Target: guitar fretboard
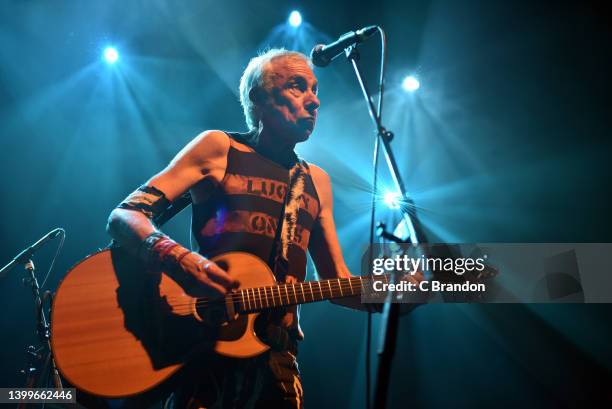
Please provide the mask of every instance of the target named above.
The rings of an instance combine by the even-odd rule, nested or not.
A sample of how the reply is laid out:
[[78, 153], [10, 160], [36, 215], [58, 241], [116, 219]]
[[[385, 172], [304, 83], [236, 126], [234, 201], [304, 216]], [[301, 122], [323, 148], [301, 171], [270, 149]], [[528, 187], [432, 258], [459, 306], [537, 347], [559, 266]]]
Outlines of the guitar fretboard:
[[371, 285], [374, 280], [382, 281], [388, 284], [389, 280], [389, 275], [379, 275], [381, 276], [369, 277], [357, 276], [349, 278], [342, 278], [283, 284], [272, 286], [242, 289], [230, 295], [240, 312], [254, 312], [266, 309], [321, 301], [341, 298], [361, 295], [363, 287]]

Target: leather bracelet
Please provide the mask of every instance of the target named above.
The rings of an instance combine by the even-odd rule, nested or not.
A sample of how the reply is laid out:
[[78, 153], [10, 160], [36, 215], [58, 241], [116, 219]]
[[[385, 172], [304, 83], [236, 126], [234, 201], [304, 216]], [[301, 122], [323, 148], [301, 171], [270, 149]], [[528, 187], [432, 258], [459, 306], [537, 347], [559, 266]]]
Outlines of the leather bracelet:
[[156, 243], [160, 240], [169, 237], [161, 232], [155, 231], [147, 236], [143, 241], [139, 248], [138, 254], [141, 259], [149, 266], [154, 266], [157, 259], [157, 257], [153, 250]]
[[152, 249], [161, 264], [165, 263], [167, 257], [170, 253], [175, 247], [179, 246], [179, 244], [167, 237], [159, 240], [155, 243]]

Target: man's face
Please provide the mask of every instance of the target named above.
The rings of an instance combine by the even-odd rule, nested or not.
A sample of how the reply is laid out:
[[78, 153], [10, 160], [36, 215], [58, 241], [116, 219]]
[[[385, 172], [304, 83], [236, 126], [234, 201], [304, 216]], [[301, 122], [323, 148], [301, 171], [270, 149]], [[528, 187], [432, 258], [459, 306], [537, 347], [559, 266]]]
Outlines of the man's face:
[[320, 105], [317, 95], [317, 80], [308, 64], [300, 59], [292, 59], [280, 57], [272, 61], [265, 67], [269, 79], [265, 90], [266, 98], [261, 107], [261, 119], [265, 128], [271, 129], [275, 133], [289, 139], [288, 142], [295, 143], [307, 140], [314, 128], [317, 116], [317, 110]]

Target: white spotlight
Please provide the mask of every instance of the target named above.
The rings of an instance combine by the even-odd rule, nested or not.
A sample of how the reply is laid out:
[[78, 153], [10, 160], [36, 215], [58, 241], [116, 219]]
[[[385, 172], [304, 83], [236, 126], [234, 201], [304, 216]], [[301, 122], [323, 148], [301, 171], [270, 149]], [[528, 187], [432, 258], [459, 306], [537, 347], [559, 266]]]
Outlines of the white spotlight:
[[420, 84], [417, 78], [411, 75], [406, 77], [405, 77], [402, 83], [402, 86], [405, 91], [409, 92], [413, 92], [419, 89], [420, 85]]
[[384, 196], [383, 200], [385, 204], [386, 205], [391, 209], [399, 209], [402, 202], [402, 197], [400, 193], [394, 192], [387, 192]]
[[108, 47], [104, 49], [104, 60], [109, 64], [113, 64], [118, 60], [119, 56], [118, 51], [113, 47]]
[[290, 14], [289, 18], [289, 22], [291, 26], [296, 27], [300, 26], [302, 22], [302, 18], [301, 14], [297, 11], [292, 11]]

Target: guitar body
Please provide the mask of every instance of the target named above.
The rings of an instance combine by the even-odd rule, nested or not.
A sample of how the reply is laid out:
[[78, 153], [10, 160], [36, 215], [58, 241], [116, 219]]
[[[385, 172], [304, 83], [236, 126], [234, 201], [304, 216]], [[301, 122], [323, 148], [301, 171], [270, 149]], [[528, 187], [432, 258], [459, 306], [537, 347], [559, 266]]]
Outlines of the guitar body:
[[[257, 313], [237, 315], [226, 320], [226, 302], [202, 303], [196, 282], [189, 277], [175, 277], [170, 274], [150, 272], [143, 268], [141, 263], [120, 248], [104, 250], [89, 256], [71, 269], [57, 290], [52, 309], [52, 347], [57, 365], [64, 376], [76, 387], [95, 395], [115, 398], [132, 396], [153, 389], [178, 371], [196, 354], [216, 353], [231, 357], [243, 358], [256, 356], [270, 348], [257, 338], [255, 329]], [[274, 276], [266, 264], [258, 258], [247, 253], [233, 252], [212, 259], [241, 283], [241, 288], [249, 288], [276, 285]]]

